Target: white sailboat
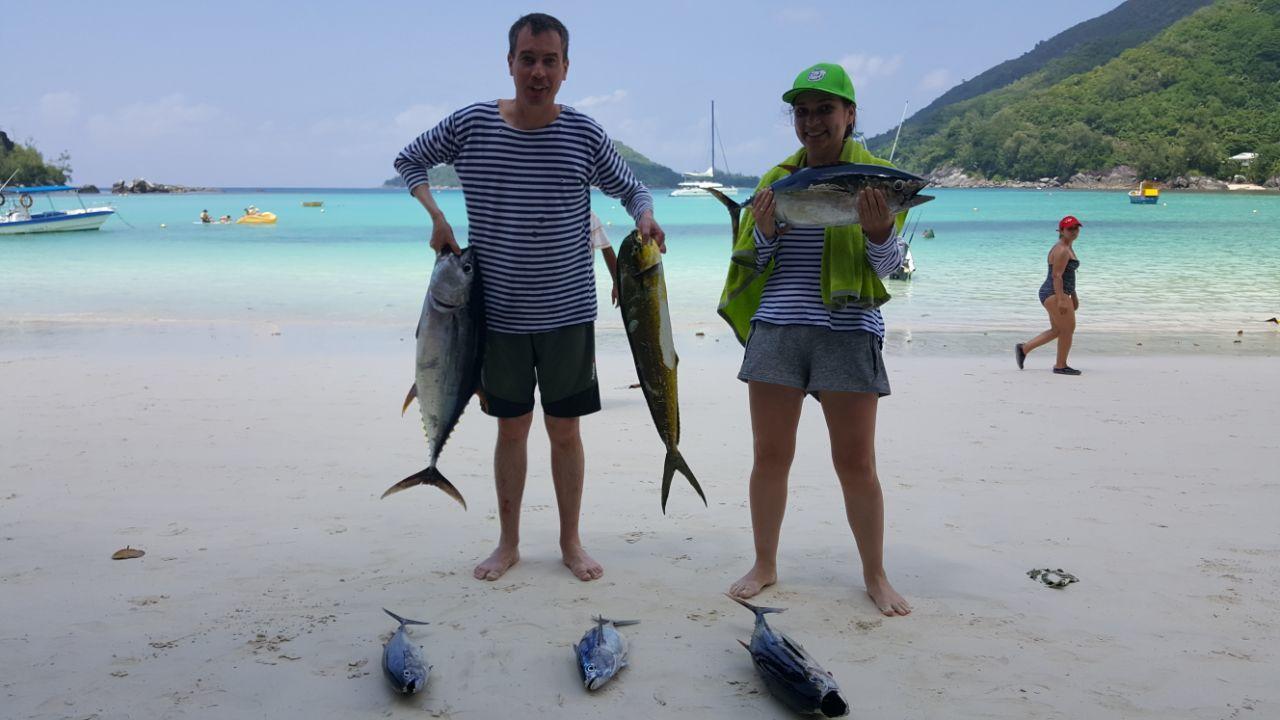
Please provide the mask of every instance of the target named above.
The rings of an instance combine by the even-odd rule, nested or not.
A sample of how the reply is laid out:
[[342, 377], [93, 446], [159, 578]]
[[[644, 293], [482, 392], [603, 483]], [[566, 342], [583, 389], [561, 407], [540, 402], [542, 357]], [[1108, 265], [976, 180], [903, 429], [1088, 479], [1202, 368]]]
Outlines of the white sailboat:
[[714, 100], [711, 104], [711, 165], [705, 172], [686, 172], [682, 174], [686, 177], [670, 194], [671, 197], [712, 197], [707, 189], [712, 188], [728, 196], [735, 196], [738, 192], [738, 188], [725, 185], [715, 181], [715, 153], [717, 140], [714, 107]]

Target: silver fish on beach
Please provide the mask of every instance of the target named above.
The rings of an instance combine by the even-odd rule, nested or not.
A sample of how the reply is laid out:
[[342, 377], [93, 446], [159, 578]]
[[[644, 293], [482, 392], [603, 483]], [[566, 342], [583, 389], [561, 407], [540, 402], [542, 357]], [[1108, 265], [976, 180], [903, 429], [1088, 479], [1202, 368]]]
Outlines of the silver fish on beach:
[[580, 674], [587, 690], [592, 691], [599, 689], [617, 674], [628, 662], [629, 645], [627, 639], [615, 628], [622, 626], [637, 624], [638, 620], [616, 621], [597, 616], [593, 619], [597, 624], [585, 633], [580, 642], [574, 645], [574, 649]]
[[382, 664], [386, 677], [397, 691], [403, 694], [413, 694], [425, 687], [431, 668], [426, 664], [421, 648], [410, 641], [406, 629], [406, 625], [425, 625], [429, 623], [404, 618], [384, 608], [385, 612], [399, 623], [399, 627], [384, 648]]
[[[930, 181], [912, 174], [890, 167], [871, 164], [841, 163], [825, 166], [799, 169], [770, 185], [775, 197], [775, 220], [782, 225], [800, 227], [830, 227], [856, 224], [860, 222], [856, 203], [858, 194], [864, 189], [878, 189], [883, 193], [890, 212], [895, 214], [931, 201], [933, 196], [918, 194]], [[707, 189], [729, 209], [733, 225], [733, 237], [737, 238], [741, 208], [751, 206], [754, 195], [741, 203], [737, 203], [715, 189]]]
[[783, 612], [783, 608], [759, 607], [733, 596], [729, 597], [755, 613], [755, 624], [750, 644], [738, 641], [750, 652], [754, 665], [771, 693], [794, 711], [805, 714], [815, 713], [830, 718], [845, 716], [850, 710], [833, 676], [819, 665], [800, 645], [785, 635], [771, 630], [765, 618], [765, 614]]
[[439, 457], [451, 433], [479, 386], [484, 346], [484, 318], [482, 296], [479, 284], [479, 270], [471, 249], [467, 247], [459, 256], [445, 251], [438, 256], [424, 301], [416, 332], [415, 380], [404, 402], [402, 415], [416, 396], [429, 449], [429, 466], [395, 484], [382, 493], [384, 497], [419, 484], [434, 485], [466, 507], [464, 497], [437, 468]]

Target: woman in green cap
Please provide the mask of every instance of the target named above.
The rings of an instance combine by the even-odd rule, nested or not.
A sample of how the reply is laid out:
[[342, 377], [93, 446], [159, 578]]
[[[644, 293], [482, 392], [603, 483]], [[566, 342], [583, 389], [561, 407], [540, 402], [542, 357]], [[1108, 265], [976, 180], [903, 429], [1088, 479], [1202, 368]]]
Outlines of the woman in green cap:
[[861, 225], [826, 228], [781, 228], [775, 220], [773, 195], [768, 186], [796, 169], [848, 162], [887, 165], [851, 138], [857, 113], [853, 85], [843, 67], [824, 63], [804, 69], [782, 99], [791, 105], [795, 131], [802, 148], [765, 175], [735, 237], [734, 259], [719, 309], [746, 347], [739, 378], [748, 383], [755, 458], [750, 479], [750, 501], [756, 556], [752, 569], [729, 588], [732, 595], [749, 599], [777, 581], [777, 553], [798, 424], [806, 392], [818, 396], [827, 422], [834, 465], [861, 560], [867, 592], [884, 616], [907, 615], [912, 608], [890, 583], [883, 565], [883, 499], [875, 463], [874, 440], [878, 399], [891, 393], [881, 354], [885, 323], [878, 308], [889, 296], [880, 280], [901, 265], [902, 255], [897, 236], [906, 214], [894, 217], [879, 190], [865, 191], [856, 199]]

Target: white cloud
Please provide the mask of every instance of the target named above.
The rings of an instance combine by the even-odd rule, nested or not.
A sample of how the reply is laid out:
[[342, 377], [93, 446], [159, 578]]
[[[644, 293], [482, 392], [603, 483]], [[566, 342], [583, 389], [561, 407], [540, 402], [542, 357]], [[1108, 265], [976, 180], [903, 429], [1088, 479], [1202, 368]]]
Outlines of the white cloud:
[[934, 92], [946, 89], [954, 84], [949, 70], [945, 68], [938, 68], [927, 73], [922, 79], [919, 85], [919, 89], [926, 92]]
[[815, 23], [821, 20], [822, 16], [816, 9], [800, 7], [789, 7], [783, 9], [776, 13], [777, 19], [781, 22], [791, 24], [808, 24]]
[[406, 140], [416, 136], [430, 129], [440, 122], [450, 111], [442, 106], [423, 104], [416, 104], [400, 113], [394, 119], [394, 126], [397, 136], [403, 136]]
[[42, 119], [50, 123], [61, 124], [69, 123], [79, 115], [80, 105], [79, 97], [73, 93], [64, 91], [42, 95], [39, 101], [40, 112]]
[[859, 54], [843, 56], [839, 63], [850, 75], [857, 90], [873, 83], [875, 79], [895, 75], [903, 63], [903, 58], [900, 54], [889, 57]]
[[618, 89], [609, 94], [590, 96], [581, 99], [571, 103], [574, 108], [583, 110], [617, 103], [625, 100], [628, 94], [626, 90]]
[[227, 115], [217, 107], [203, 103], [189, 104], [182, 94], [173, 94], [160, 99], [136, 102], [110, 113], [96, 114], [90, 117], [87, 124], [90, 135], [96, 143], [111, 144], [119, 146], [138, 145], [148, 145], [155, 140], [164, 137], [183, 137], [197, 142], [216, 126], [225, 129]]

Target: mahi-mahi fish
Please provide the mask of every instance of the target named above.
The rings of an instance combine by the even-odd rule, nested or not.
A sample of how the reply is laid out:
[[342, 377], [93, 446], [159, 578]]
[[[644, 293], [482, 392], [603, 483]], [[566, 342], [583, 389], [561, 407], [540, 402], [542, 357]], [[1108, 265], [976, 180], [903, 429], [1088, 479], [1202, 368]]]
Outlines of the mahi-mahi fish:
[[620, 245], [616, 262], [619, 279], [619, 304], [641, 387], [657, 430], [667, 450], [661, 489], [661, 503], [664, 514], [674, 474], [679, 469], [706, 504], [705, 494], [679, 451], [680, 423], [677, 387], [677, 371], [678, 359], [674, 346], [660, 251], [656, 242], [643, 240], [638, 231], [633, 231]]
[[470, 247], [455, 255], [446, 251], [438, 256], [424, 301], [416, 332], [415, 380], [404, 402], [402, 414], [416, 396], [418, 400], [422, 422], [429, 448], [429, 466], [395, 484], [383, 492], [383, 497], [420, 484], [434, 485], [466, 507], [463, 497], [453, 484], [437, 469], [437, 463], [444, 446], [462, 414], [479, 387], [484, 345], [484, 317], [478, 267]]
[[[796, 169], [789, 175], [771, 184], [775, 200], [775, 218], [779, 225], [801, 227], [830, 227], [856, 224], [860, 222], [857, 206], [857, 195], [864, 189], [879, 189], [883, 194], [890, 213], [896, 214], [932, 200], [933, 196], [918, 194], [930, 181], [918, 176], [890, 167], [871, 164], [840, 163], [817, 167]], [[750, 206], [756, 195], [738, 204], [715, 189], [707, 189], [729, 209], [732, 220], [733, 237], [737, 238], [741, 208]]]
[[585, 633], [579, 643], [574, 645], [574, 649], [579, 671], [587, 691], [594, 691], [603, 686], [628, 664], [629, 644], [627, 640], [616, 628], [622, 626], [637, 624], [639, 620], [612, 620], [599, 616], [593, 618], [597, 625]]
[[397, 691], [403, 694], [413, 694], [425, 687], [431, 668], [426, 664], [421, 648], [410, 641], [406, 629], [406, 625], [427, 625], [427, 622], [403, 618], [383, 607], [384, 612], [398, 622], [399, 626], [389, 642], [384, 646], [383, 659], [383, 667], [386, 677]]
[[749, 652], [756, 668], [771, 693], [794, 711], [806, 714], [815, 713], [830, 718], [845, 716], [849, 709], [833, 676], [819, 665], [800, 645], [785, 635], [771, 630], [765, 618], [765, 614], [783, 612], [782, 608], [758, 607], [739, 598], [728, 596], [755, 614], [755, 624], [750, 644], [739, 641]]

